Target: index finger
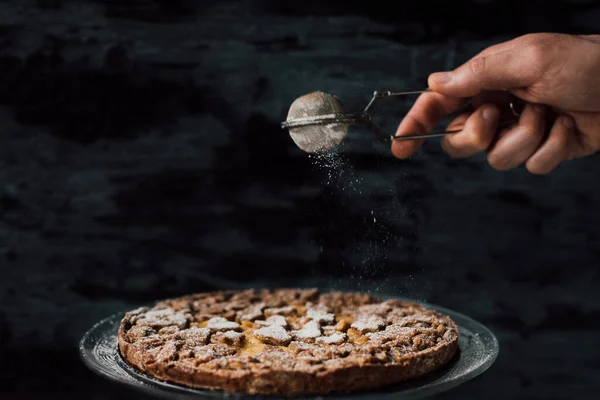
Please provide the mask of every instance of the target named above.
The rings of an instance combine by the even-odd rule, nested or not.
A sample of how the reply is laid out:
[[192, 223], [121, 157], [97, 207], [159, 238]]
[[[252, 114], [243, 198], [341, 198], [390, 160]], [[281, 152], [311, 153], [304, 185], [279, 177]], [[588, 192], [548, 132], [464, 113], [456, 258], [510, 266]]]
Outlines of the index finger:
[[[395, 136], [399, 136], [411, 134], [422, 134], [430, 132], [436, 126], [447, 116], [460, 108], [466, 101], [466, 99], [450, 97], [437, 93], [425, 93], [421, 95], [399, 125]], [[394, 140], [392, 144], [392, 152], [395, 157], [402, 159], [407, 158], [417, 151], [422, 146], [424, 139], [416, 140]]]

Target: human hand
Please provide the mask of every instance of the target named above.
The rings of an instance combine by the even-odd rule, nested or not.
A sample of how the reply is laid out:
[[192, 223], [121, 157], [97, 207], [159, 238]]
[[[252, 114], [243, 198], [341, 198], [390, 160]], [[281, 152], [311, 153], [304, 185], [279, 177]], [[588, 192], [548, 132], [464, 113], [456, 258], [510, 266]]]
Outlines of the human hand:
[[[580, 36], [542, 33], [526, 35], [488, 48], [453, 71], [433, 74], [428, 79], [429, 88], [434, 92], [422, 94], [398, 127], [396, 136], [429, 132], [445, 117], [461, 108], [470, 97], [474, 111], [460, 114], [448, 125], [448, 130], [463, 129], [459, 133], [448, 135], [442, 139], [442, 147], [453, 158], [465, 158], [486, 150], [489, 164], [497, 170], [507, 170], [524, 164], [532, 174], [547, 174], [563, 161], [593, 154], [600, 149], [600, 35]], [[506, 106], [511, 94], [527, 102], [517, 124], [508, 128], [498, 129], [499, 122], [510, 115]], [[396, 141], [392, 145], [392, 153], [399, 158], [408, 158], [422, 145], [423, 140]]]

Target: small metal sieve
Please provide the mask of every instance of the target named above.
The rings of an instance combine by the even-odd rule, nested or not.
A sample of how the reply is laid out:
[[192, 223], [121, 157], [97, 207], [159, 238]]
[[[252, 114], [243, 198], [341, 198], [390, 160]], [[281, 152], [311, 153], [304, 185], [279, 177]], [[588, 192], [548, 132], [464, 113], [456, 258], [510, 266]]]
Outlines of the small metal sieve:
[[[384, 97], [431, 93], [431, 90], [421, 90], [403, 92], [375, 91], [372, 98], [361, 114], [347, 113], [341, 101], [336, 96], [321, 92], [315, 92], [299, 97], [291, 104], [286, 120], [280, 124], [283, 129], [288, 129], [290, 135], [297, 146], [308, 153], [313, 153], [327, 151], [337, 146], [344, 140], [348, 133], [350, 124], [359, 124], [367, 126], [376, 136], [381, 141], [390, 145], [393, 140], [405, 140], [424, 139], [456, 133], [462, 130], [457, 130], [433, 132], [422, 134], [414, 134], [399, 136], [390, 136], [385, 134], [372, 120], [371, 114], [378, 100]], [[509, 104], [513, 114], [518, 118], [519, 114], [512, 100]], [[501, 125], [507, 125], [516, 122], [512, 120], [501, 123]]]

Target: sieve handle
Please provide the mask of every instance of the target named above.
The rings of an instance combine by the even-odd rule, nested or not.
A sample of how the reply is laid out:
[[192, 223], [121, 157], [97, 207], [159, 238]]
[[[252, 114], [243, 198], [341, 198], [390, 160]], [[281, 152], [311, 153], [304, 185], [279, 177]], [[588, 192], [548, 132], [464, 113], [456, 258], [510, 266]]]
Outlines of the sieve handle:
[[[397, 136], [393, 136], [391, 140], [408, 140], [425, 139], [444, 136], [451, 134], [457, 133], [462, 131], [462, 128], [457, 130], [445, 131], [425, 133], [426, 134], [413, 134]], [[509, 120], [499, 124], [499, 127], [503, 127], [508, 126], [518, 121], [516, 120]]]
[[[406, 140], [425, 139], [444, 136], [451, 134], [457, 133], [462, 131], [462, 129], [454, 130], [433, 132], [422, 134], [413, 134], [397, 136], [392, 136], [392, 140]], [[415, 94], [433, 92], [429, 89], [423, 90], [404, 92], [400, 92], [382, 91], [374, 93], [373, 99], [390, 96], [397, 96]], [[520, 116], [520, 112], [517, 108], [517, 106], [514, 101], [510, 101], [509, 104], [512, 114], [517, 118]], [[499, 127], [503, 127], [511, 125], [517, 122], [517, 119], [500, 122]], [[374, 100], [372, 100], [364, 111], [370, 111], [373, 107]], [[469, 99], [468, 103], [470, 103]]]

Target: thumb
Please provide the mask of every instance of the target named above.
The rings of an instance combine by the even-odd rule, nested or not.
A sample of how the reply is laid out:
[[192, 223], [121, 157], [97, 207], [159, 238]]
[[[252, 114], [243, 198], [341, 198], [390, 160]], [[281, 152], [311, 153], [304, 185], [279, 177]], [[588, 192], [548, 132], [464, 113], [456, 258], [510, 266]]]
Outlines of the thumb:
[[472, 97], [484, 91], [508, 90], [527, 87], [533, 84], [541, 78], [546, 64], [544, 57], [540, 52], [525, 48], [518, 50], [507, 50], [488, 55], [478, 55], [453, 71], [435, 73], [429, 76], [428, 83], [431, 90], [448, 96], [461, 98]]

